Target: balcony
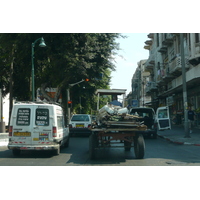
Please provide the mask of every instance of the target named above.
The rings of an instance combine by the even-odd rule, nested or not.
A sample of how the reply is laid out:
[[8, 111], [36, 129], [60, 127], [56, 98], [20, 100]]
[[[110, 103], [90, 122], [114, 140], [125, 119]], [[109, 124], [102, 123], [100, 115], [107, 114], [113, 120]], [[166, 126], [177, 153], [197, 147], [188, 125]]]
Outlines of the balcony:
[[166, 85], [166, 83], [163, 79], [159, 79], [158, 81], [157, 79], [157, 86], [161, 86]]
[[153, 41], [152, 40], [148, 40], [144, 42], [146, 43], [144, 44], [148, 45], [152, 45]]
[[145, 89], [145, 93], [149, 93], [157, 91], [157, 86], [155, 82], [149, 81], [146, 86]]
[[165, 65], [165, 69], [164, 67], [163, 72], [162, 78], [164, 82], [167, 82], [172, 80], [173, 78], [174, 80], [174, 76], [171, 74], [170, 73], [169, 69], [169, 65]]
[[165, 38], [164, 37], [162, 44], [165, 45], [169, 45], [173, 44], [174, 37], [173, 34], [169, 33], [168, 32]]
[[148, 38], [153, 39], [154, 37], [154, 33], [150, 33], [146, 36], [148, 36]]
[[[169, 73], [172, 75], [176, 76], [180, 76], [182, 73], [182, 69], [181, 56], [176, 57], [173, 61], [172, 60], [169, 64]], [[190, 66], [187, 58], [185, 58], [185, 67], [187, 70]]]
[[167, 46], [162, 44], [162, 45], [158, 50], [158, 52], [162, 53], [162, 54], [167, 52]]
[[200, 62], [200, 43], [196, 43], [198, 44], [195, 44], [194, 55], [189, 58], [189, 63], [193, 65], [194, 66], [198, 65]]
[[146, 45], [145, 44], [144, 49], [149, 50], [150, 50], [150, 46]]
[[153, 70], [155, 63], [155, 57], [152, 53], [149, 58], [146, 62], [144, 66], [144, 70], [147, 71], [151, 72]]

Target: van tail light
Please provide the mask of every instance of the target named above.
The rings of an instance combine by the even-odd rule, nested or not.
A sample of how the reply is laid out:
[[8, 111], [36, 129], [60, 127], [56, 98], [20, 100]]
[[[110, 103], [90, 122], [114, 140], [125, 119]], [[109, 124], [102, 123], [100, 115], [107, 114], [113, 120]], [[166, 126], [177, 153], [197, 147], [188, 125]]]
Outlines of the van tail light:
[[57, 137], [57, 128], [55, 127], [53, 127], [53, 137]]
[[91, 126], [91, 124], [88, 124], [88, 128], [92, 127]]
[[69, 128], [72, 128], [72, 124], [69, 124]]
[[12, 136], [13, 126], [9, 126], [9, 136]]

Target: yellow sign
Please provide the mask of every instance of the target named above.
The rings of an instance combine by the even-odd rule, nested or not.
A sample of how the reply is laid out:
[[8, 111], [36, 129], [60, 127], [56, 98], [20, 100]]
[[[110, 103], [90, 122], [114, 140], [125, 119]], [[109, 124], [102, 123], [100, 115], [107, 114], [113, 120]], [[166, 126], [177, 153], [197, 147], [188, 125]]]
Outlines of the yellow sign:
[[14, 136], [22, 136], [27, 137], [31, 136], [31, 133], [29, 132], [14, 132]]

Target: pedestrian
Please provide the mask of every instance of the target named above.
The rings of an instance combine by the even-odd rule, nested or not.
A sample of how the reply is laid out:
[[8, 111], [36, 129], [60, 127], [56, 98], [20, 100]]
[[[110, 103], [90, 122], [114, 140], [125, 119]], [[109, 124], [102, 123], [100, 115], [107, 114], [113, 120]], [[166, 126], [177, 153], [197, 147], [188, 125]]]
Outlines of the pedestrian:
[[188, 117], [189, 125], [190, 133], [192, 133], [192, 129], [194, 125], [194, 122], [196, 115], [195, 113], [191, 108], [190, 106], [188, 109]]

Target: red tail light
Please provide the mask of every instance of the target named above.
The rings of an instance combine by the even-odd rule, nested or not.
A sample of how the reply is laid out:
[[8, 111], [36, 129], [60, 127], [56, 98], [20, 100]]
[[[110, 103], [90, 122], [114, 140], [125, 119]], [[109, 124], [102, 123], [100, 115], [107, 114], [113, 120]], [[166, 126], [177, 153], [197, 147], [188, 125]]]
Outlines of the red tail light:
[[69, 124], [69, 128], [72, 128], [72, 124]]
[[11, 126], [9, 126], [9, 136], [12, 136], [13, 127]]
[[88, 127], [89, 129], [91, 126], [91, 124], [89, 124]]
[[57, 137], [57, 128], [55, 127], [53, 127], [53, 137]]
[[155, 129], [159, 126], [158, 125], [157, 123], [154, 123], [154, 127]]

